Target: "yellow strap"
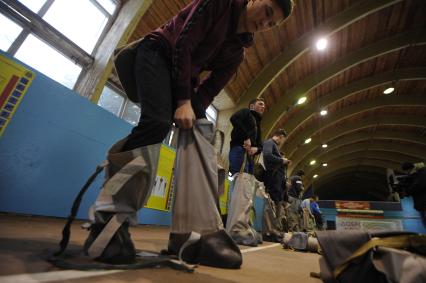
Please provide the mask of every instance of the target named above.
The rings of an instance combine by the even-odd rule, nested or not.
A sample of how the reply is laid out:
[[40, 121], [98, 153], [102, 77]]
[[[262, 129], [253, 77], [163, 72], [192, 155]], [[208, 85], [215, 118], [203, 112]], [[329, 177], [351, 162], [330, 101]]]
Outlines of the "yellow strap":
[[347, 268], [351, 261], [363, 255], [373, 248], [379, 246], [387, 247], [392, 248], [399, 248], [399, 249], [410, 246], [415, 246], [410, 243], [421, 243], [421, 245], [426, 245], [426, 235], [401, 235], [397, 236], [393, 236], [389, 237], [381, 238], [376, 237], [371, 239], [360, 247], [339, 266], [333, 270], [333, 274], [336, 279], [346, 268]]

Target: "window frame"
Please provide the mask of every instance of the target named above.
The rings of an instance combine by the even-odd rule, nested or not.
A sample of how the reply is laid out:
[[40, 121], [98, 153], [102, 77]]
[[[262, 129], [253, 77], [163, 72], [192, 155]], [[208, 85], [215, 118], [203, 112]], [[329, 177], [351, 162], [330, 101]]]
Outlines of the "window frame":
[[53, 4], [55, 0], [47, 0], [36, 14], [21, 2], [14, 0], [1, 0], [0, 5], [3, 15], [17, 24], [23, 29], [6, 52], [14, 56], [27, 38], [29, 34], [32, 34], [60, 53], [64, 56], [80, 66], [82, 70], [77, 78], [73, 88], [74, 90], [81, 77], [93, 64], [95, 60], [94, 55], [97, 51], [100, 45], [116, 19], [122, 4], [120, 0], [112, 0], [116, 5], [116, 9], [112, 15], [107, 12], [100, 3], [95, 0], [88, 0], [95, 5], [104, 15], [108, 16], [108, 20], [91, 53], [88, 53], [71, 40], [48, 23], [42, 18]]

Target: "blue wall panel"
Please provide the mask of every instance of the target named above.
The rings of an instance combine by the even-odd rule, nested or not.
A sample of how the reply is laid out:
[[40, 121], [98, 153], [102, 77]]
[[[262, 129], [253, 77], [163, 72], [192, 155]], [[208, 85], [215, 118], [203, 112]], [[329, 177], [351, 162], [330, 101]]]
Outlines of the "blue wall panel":
[[[95, 169], [97, 164], [101, 163], [105, 158], [106, 151], [114, 142], [128, 134], [131, 129], [131, 125], [65, 87], [34, 70], [36, 76], [12, 119], [0, 140], [0, 211], [38, 215], [63, 217], [67, 216], [73, 200], [82, 186]], [[169, 213], [148, 209], [143, 209], [141, 223], [165, 225], [169, 225], [171, 217]], [[87, 210], [96, 198], [102, 183], [102, 178], [100, 175], [84, 197], [78, 217], [83, 219], [87, 218]]]

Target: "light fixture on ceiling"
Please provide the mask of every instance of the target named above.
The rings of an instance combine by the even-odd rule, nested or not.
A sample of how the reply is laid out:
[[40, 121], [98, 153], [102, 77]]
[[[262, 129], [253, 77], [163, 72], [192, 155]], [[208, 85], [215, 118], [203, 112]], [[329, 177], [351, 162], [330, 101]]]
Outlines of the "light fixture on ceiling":
[[321, 116], [324, 116], [328, 114], [328, 111], [326, 110], [322, 110], [320, 113]]
[[302, 97], [298, 99], [297, 104], [298, 105], [300, 105], [306, 102], [307, 98], [306, 97]]
[[313, 178], [315, 179], [319, 176], [316, 174], [312, 176], [314, 177]]
[[322, 148], [327, 148], [329, 146], [326, 144], [322, 144]]
[[327, 167], [329, 165], [327, 163], [323, 163], [322, 165], [323, 167]]
[[313, 139], [309, 138], [307, 139], [306, 139], [304, 143], [307, 144], [309, 144], [312, 140]]
[[316, 160], [311, 160], [309, 164], [311, 165], [311, 166], [316, 164]]
[[328, 43], [327, 39], [323, 38], [321, 38], [316, 42], [316, 46], [317, 50], [322, 51], [326, 49]]
[[395, 88], [394, 87], [390, 87], [386, 89], [382, 92], [385, 94], [392, 94], [390, 93], [394, 92]]

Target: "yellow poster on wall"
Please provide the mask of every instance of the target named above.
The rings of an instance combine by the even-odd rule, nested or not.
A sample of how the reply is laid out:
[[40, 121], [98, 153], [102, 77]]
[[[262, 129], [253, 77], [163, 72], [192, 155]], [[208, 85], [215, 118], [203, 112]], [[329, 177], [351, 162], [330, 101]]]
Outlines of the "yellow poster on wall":
[[220, 196], [219, 200], [220, 208], [221, 215], [224, 215], [228, 213], [228, 205], [229, 193], [230, 181], [227, 179], [225, 179], [224, 186], [224, 193]]
[[0, 54], [0, 137], [1, 137], [12, 118], [16, 110], [23, 98], [35, 75], [33, 72], [21, 65], [13, 61], [2, 54]]
[[168, 211], [170, 208], [170, 204], [169, 199], [171, 199], [173, 178], [173, 169], [174, 161], [176, 153], [175, 153], [174, 149], [162, 144], [160, 151], [159, 163], [158, 166], [157, 173], [151, 193], [151, 195], [145, 207], [154, 209], [159, 210]]

